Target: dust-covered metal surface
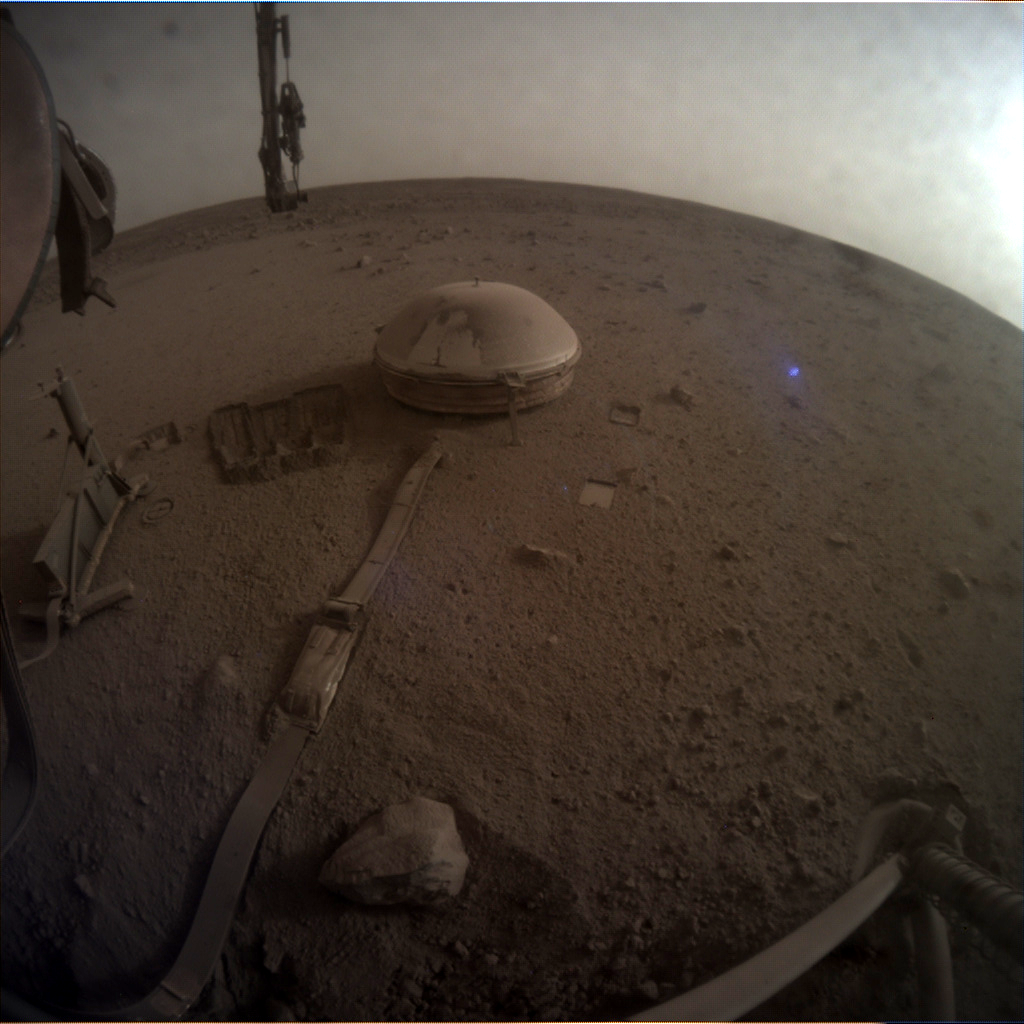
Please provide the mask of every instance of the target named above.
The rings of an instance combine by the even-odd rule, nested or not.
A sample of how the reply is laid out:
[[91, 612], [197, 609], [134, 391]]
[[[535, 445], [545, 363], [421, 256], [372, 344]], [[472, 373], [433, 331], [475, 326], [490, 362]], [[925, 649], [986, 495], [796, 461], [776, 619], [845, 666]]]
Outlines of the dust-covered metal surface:
[[274, 478], [282, 473], [328, 464], [342, 458], [344, 437], [344, 399], [342, 387], [335, 385], [326, 385], [300, 391], [287, 398], [254, 406], [244, 402], [221, 407], [212, 413], [209, 420], [209, 435], [212, 446], [230, 483]]
[[402, 403], [430, 411], [474, 414], [502, 413], [509, 408], [510, 380], [515, 380], [515, 407], [526, 408], [554, 400], [569, 387], [582, 349], [575, 331], [550, 305], [533, 293], [514, 285], [476, 280], [444, 285], [418, 294], [407, 303], [379, 335], [374, 358], [389, 393]]

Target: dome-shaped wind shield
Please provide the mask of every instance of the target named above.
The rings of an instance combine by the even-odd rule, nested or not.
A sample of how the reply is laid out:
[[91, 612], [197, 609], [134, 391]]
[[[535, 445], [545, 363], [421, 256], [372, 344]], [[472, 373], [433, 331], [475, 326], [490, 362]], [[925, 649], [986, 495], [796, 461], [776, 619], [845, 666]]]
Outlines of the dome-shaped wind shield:
[[527, 290], [505, 283], [472, 281], [440, 286], [413, 297], [379, 335], [375, 349], [375, 360], [389, 393], [400, 402], [425, 410], [449, 413], [501, 413], [508, 409], [510, 388], [515, 391], [516, 407], [525, 408], [552, 400], [570, 387], [574, 367], [580, 356], [580, 342], [570, 325], [547, 303]]

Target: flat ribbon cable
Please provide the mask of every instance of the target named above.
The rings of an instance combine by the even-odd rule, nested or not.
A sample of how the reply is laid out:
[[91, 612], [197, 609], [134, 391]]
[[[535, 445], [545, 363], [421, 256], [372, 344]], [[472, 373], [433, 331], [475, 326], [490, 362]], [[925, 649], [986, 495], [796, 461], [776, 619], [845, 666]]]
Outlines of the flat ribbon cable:
[[313, 627], [278, 703], [290, 724], [273, 741], [230, 818], [217, 849], [193, 922], [178, 956], [166, 977], [144, 999], [111, 1015], [122, 1020], [178, 1020], [197, 999], [212, 974], [230, 929], [260, 836], [287, 783], [308, 738], [322, 727], [365, 621], [365, 608], [403, 539], [429, 475], [443, 453], [436, 441], [405, 475], [373, 547], [340, 596], [329, 598]]

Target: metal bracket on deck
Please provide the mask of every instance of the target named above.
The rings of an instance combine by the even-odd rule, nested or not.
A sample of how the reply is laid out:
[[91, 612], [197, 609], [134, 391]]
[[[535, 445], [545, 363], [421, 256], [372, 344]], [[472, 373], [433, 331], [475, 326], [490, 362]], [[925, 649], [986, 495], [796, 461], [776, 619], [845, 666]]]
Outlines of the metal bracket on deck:
[[152, 489], [147, 477], [142, 476], [128, 480], [115, 471], [106, 460], [72, 381], [58, 369], [56, 379], [43, 388], [43, 395], [57, 399], [69, 430], [68, 448], [77, 446], [84, 466], [77, 488], [65, 495], [58, 513], [37, 551], [33, 564], [51, 586], [47, 603], [22, 605], [20, 615], [24, 618], [46, 623], [48, 640], [40, 653], [19, 663], [22, 668], [44, 659], [54, 651], [59, 641], [61, 626], [76, 627], [84, 618], [133, 595], [134, 589], [131, 580], [123, 579], [91, 591], [92, 582], [117, 519], [125, 506]]
[[518, 393], [526, 388], [526, 382], [520, 373], [515, 371], [501, 371], [498, 376], [500, 381], [506, 386], [508, 393], [508, 410], [512, 436], [511, 445], [520, 447], [521, 443], [518, 431], [517, 410]]

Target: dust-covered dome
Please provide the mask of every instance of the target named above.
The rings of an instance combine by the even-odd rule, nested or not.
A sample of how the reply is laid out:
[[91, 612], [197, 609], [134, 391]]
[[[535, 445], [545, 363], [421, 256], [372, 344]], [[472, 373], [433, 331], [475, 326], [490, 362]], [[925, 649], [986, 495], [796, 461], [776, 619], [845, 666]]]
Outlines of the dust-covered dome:
[[509, 389], [514, 389], [520, 409], [553, 400], [570, 386], [574, 367], [580, 356], [580, 343], [572, 327], [545, 301], [523, 288], [504, 283], [475, 280], [439, 286], [414, 296], [379, 334], [374, 356], [388, 391], [400, 402], [431, 411], [463, 413], [497, 413], [507, 409]]

